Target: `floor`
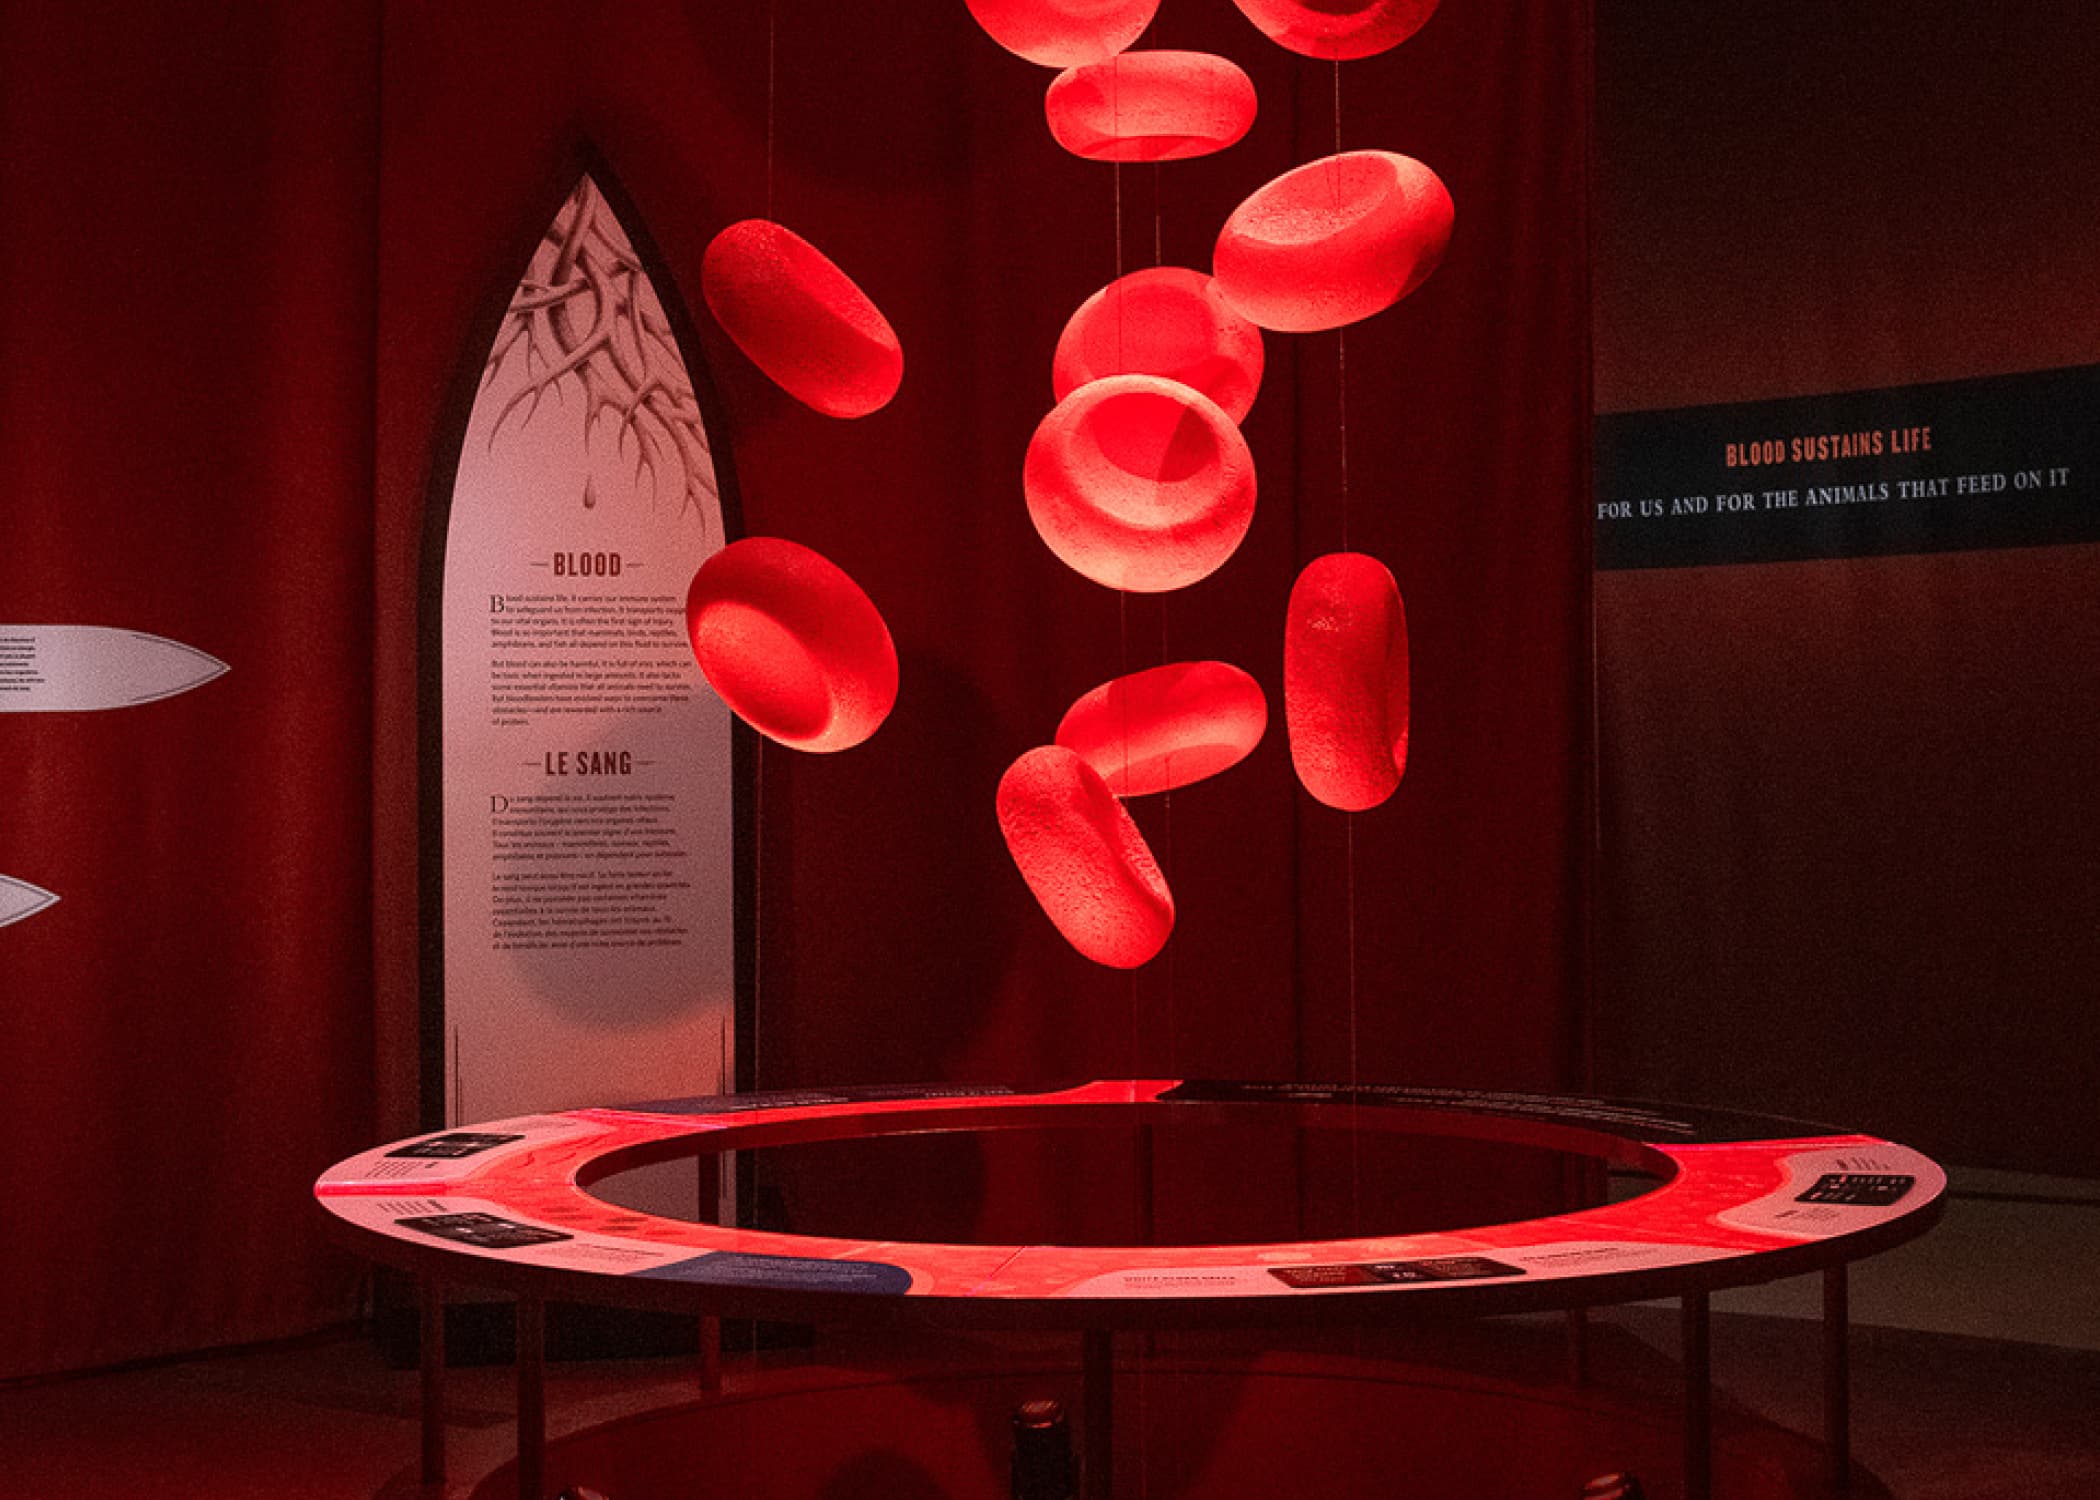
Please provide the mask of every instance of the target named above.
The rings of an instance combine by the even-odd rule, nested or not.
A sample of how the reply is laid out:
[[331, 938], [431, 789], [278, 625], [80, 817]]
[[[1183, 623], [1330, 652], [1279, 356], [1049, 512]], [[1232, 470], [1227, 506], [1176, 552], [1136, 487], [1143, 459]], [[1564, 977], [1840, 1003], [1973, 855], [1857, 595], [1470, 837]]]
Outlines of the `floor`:
[[[413, 1372], [388, 1369], [361, 1334], [348, 1330], [302, 1342], [0, 1391], [0, 1495], [9, 1500], [81, 1500], [150, 1495], [173, 1500], [430, 1500], [415, 1482], [416, 1382]], [[1855, 1335], [1856, 1451], [1898, 1500], [2089, 1500], [2100, 1495], [2100, 1352], [1864, 1326]], [[1717, 1312], [1712, 1345], [1720, 1400], [1811, 1435], [1819, 1422], [1816, 1325], [1789, 1316]], [[695, 1396], [695, 1373], [687, 1362], [560, 1364], [549, 1381], [556, 1433]], [[509, 1373], [494, 1367], [454, 1371], [452, 1390], [453, 1497], [509, 1455], [511, 1438]], [[1600, 1315], [1596, 1380], [1667, 1386], [1677, 1323], [1669, 1309], [1636, 1307]], [[1451, 1335], [1453, 1361], [1489, 1356], [1548, 1380], [1559, 1327], [1549, 1320], [1508, 1320], [1479, 1334]], [[757, 1378], [747, 1357], [731, 1356], [726, 1377], [732, 1390]], [[1651, 1500], [1671, 1494], [1669, 1482], [1655, 1482]], [[1415, 1357], [1438, 1358], [1438, 1349], [1417, 1345]]]

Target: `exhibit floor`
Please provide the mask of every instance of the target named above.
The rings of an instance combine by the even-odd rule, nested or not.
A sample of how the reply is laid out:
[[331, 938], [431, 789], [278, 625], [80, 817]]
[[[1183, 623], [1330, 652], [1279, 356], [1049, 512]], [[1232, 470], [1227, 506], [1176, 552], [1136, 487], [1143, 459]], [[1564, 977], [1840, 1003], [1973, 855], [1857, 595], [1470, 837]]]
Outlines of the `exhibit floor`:
[[[49, 1500], [140, 1495], [225, 1500], [369, 1500], [427, 1495], [415, 1484], [416, 1373], [387, 1369], [361, 1334], [348, 1330], [300, 1342], [0, 1391], [0, 1465], [9, 1493]], [[1867, 1326], [1856, 1332], [1856, 1448], [1897, 1500], [2079, 1500], [2100, 1493], [2100, 1443], [2092, 1431], [2100, 1353]], [[1722, 1404], [1803, 1433], [1817, 1430], [1816, 1327], [1798, 1320], [1721, 1312], [1714, 1321], [1714, 1364]], [[551, 1427], [558, 1433], [695, 1397], [695, 1371], [684, 1361], [558, 1364], [550, 1380]], [[1563, 1340], [1557, 1319], [1508, 1319], [1414, 1340], [1405, 1355], [1550, 1388], [1560, 1379]], [[1673, 1314], [1637, 1306], [1600, 1315], [1592, 1350], [1593, 1381], [1606, 1388], [1665, 1397], [1672, 1386]], [[510, 1455], [512, 1386], [506, 1368], [456, 1371], [451, 1416], [455, 1498]], [[1055, 1356], [1055, 1341], [920, 1340], [902, 1354], [915, 1363]], [[729, 1394], [780, 1374], [802, 1357], [769, 1355], [763, 1374], [733, 1352], [726, 1373]], [[830, 1361], [879, 1368], [888, 1346], [862, 1339], [823, 1347]], [[1652, 1494], [1670, 1494], [1670, 1477], [1657, 1474]]]

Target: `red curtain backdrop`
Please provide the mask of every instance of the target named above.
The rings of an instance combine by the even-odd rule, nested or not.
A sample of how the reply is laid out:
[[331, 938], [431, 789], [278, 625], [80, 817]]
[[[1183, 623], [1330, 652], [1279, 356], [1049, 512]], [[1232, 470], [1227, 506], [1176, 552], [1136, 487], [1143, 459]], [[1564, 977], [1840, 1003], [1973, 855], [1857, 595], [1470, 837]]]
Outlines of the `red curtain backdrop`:
[[[1058, 151], [1040, 118], [1046, 73], [997, 50], [955, 4], [777, 7], [772, 213], [834, 255], [885, 308], [908, 351], [903, 392], [877, 416], [838, 424], [794, 406], [700, 317], [751, 531], [793, 536], [847, 567], [886, 612], [904, 667], [897, 711], [873, 742], [839, 757], [764, 751], [759, 1076], [765, 1086], [959, 1078], [1023, 1083], [1114, 1073], [1311, 1077], [1377, 1080], [1537, 1086], [1567, 1082], [1579, 986], [1586, 737], [1586, 6], [1452, 5], [1399, 53], [1343, 70], [1342, 140], [1414, 153], [1442, 172], [1460, 207], [1451, 254], [1423, 291], [1346, 340], [1352, 545], [1387, 559], [1406, 593], [1416, 649], [1414, 752], [1399, 797], [1355, 823], [1353, 1028], [1345, 823], [1296, 790], [1281, 729], [1281, 616], [1297, 567], [1340, 544], [1336, 336], [1272, 337], [1268, 380], [1247, 426], [1263, 489], [1252, 534], [1225, 570], [1185, 593], [1128, 603], [1064, 570], [1033, 535], [1019, 493], [1021, 453], [1049, 398], [1049, 356], [1068, 311], [1117, 272], [1116, 174]], [[37, 1300], [33, 1322], [0, 1319], [10, 1369], [45, 1368], [282, 1331], [343, 1313], [355, 1268], [319, 1250], [305, 1183], [332, 1157], [415, 1126], [417, 589], [426, 492], [475, 314], [508, 289], [586, 141], [611, 164], [689, 303], [710, 236], [769, 205], [763, 8], [471, 2], [328, 19], [301, 9], [222, 42], [224, 75], [190, 76], [167, 40], [89, 13], [8, 52], [10, 206], [33, 178], [42, 244], [79, 243], [54, 296], [47, 256], [5, 283], [11, 380], [44, 405], [42, 467], [8, 443], [9, 496], [39, 541], [0, 557], [12, 617], [75, 619], [96, 599], [234, 663], [227, 679], [126, 721], [0, 719], [48, 790], [8, 810], [0, 868], [67, 893], [55, 911], [7, 932], [9, 1063], [43, 1123], [4, 1295]], [[1168, 655], [1235, 660], [1271, 695], [1271, 738], [1238, 770], [1140, 811], [1181, 907], [1169, 953], [1134, 979], [1087, 966], [1048, 928], [1008, 863], [991, 810], [997, 777], [1085, 688]], [[1147, 45], [1216, 47], [1253, 73], [1264, 111], [1248, 141], [1214, 160], [1121, 172], [1122, 265], [1205, 264], [1218, 223], [1248, 189], [1334, 142], [1333, 70], [1281, 54], [1229, 9], [1169, 2]], [[991, 1155], [965, 1143], [906, 1183], [857, 1184], [816, 1164], [784, 1181], [796, 1220], [923, 1198], [922, 1228], [988, 1229], [1027, 1218], [1098, 1231], [1103, 1194], [1056, 1187], [1036, 1146]], [[1257, 1142], [1215, 1182], [1269, 1175], [1289, 1220], [1296, 1154]], [[22, 321], [83, 316], [98, 326], [16, 363]], [[136, 847], [147, 785], [155, 817], [195, 820], [149, 852]], [[127, 870], [122, 906], [88, 907], [110, 868]]]
[[328, 1250], [305, 1199], [314, 1170], [375, 1131], [370, 950], [372, 443], [377, 17], [353, 7], [224, 6], [200, 29], [194, 8], [110, 3], [0, 9], [0, 514], [0, 618], [12, 624], [101, 624], [171, 637], [230, 664], [219, 680], [165, 701], [105, 712], [0, 714], [0, 872], [59, 892], [59, 905], [0, 931], [0, 1065], [8, 1133], [0, 1239], [0, 1377], [291, 1333], [348, 1310], [357, 1269]]

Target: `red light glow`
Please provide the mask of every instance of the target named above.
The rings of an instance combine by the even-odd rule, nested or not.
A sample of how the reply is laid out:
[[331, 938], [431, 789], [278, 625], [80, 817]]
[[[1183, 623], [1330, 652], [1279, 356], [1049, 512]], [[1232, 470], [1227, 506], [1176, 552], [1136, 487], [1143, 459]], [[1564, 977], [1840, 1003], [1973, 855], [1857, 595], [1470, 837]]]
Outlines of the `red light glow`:
[[693, 576], [686, 604], [687, 628], [694, 655], [708, 682], [738, 716], [769, 739], [817, 753], [844, 750], [867, 740], [885, 720], [896, 698], [899, 665], [890, 633], [874, 604], [846, 573], [814, 550], [777, 537], [751, 537], [732, 543], [708, 559]]
[[1100, 62], [1131, 46], [1154, 18], [1160, 0], [967, 0], [969, 11], [993, 41], [1022, 58], [1049, 67], [1066, 68]]
[[1045, 98], [1046, 115], [1053, 138], [1070, 153], [1100, 161], [1153, 162], [1198, 157], [1225, 149], [1241, 139], [1252, 125], [1258, 107], [1254, 86], [1244, 71], [1227, 59], [1208, 53], [1160, 50], [1129, 53], [1061, 73], [1050, 85]]
[[903, 374], [903, 354], [897, 335], [877, 307], [840, 268], [796, 233], [769, 220], [748, 219], [728, 226], [715, 237], [704, 253], [701, 270], [703, 296], [715, 317], [738, 347], [787, 393], [825, 415], [844, 418], [862, 417], [884, 406], [897, 391]]
[[1223, 564], [1246, 534], [1256, 499], [1252, 457], [1235, 424], [1213, 400], [1178, 382], [1148, 375], [1122, 375], [1089, 382], [1065, 397], [1041, 422], [1028, 448], [1023, 477], [1030, 516], [1047, 546], [1070, 567], [1103, 586], [1137, 592], [1164, 592], [1196, 582]]
[[1131, 372], [1159, 376], [1196, 389], [1218, 404], [1235, 424], [1245, 420], [1257, 394], [1264, 369], [1264, 350], [1260, 330], [1231, 307], [1204, 273], [1178, 266], [1138, 271], [1114, 281], [1084, 302], [1069, 320], [1058, 343], [1053, 364], [1053, 388], [1059, 401], [1089, 381]]
[[1079, 754], [1118, 796], [1140, 796], [1187, 786], [1231, 767], [1253, 750], [1267, 730], [1267, 698], [1253, 678], [1238, 667], [1217, 660], [1169, 663], [1102, 684], [1075, 702], [1058, 725], [1056, 743]]
[[1418, 160], [1387, 151], [1355, 151], [1314, 161], [1281, 175], [1252, 194], [1230, 215], [1216, 242], [1213, 267], [1219, 291], [1240, 313], [1265, 329], [1300, 332], [1337, 328], [1385, 310], [1420, 285], [1440, 263], [1452, 229], [1455, 208], [1438, 175]]
[[1394, 577], [1381, 561], [1361, 553], [1333, 553], [1315, 559], [1302, 570], [1290, 595], [1285, 634], [1285, 711], [1292, 762], [1306, 791], [1326, 806], [1357, 812], [1383, 803], [1397, 788], [1406, 765], [1409, 731], [1409, 652], [1404, 606]]
[[1073, 751], [1055, 745], [1028, 750], [1009, 767], [997, 788], [997, 815], [1007, 847], [1042, 909], [1069, 943], [1089, 960], [1114, 968], [1136, 968], [1157, 954], [1173, 930], [1174, 906], [1168, 887], [1142, 835], [1106, 782]]
[[1234, 0], [1240, 10], [1270, 39], [1293, 53], [1326, 60], [1353, 60], [1380, 53], [1410, 38], [1434, 14], [1439, 0]]

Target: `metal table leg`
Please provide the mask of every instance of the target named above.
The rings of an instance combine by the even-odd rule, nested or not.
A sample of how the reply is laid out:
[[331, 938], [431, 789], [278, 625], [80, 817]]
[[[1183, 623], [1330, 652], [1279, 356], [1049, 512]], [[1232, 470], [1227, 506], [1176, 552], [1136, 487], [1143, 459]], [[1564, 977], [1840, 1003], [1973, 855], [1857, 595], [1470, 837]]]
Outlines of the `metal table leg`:
[[446, 1480], [445, 1382], [446, 1378], [445, 1307], [443, 1286], [434, 1277], [426, 1275], [418, 1279], [419, 1301], [421, 1476], [424, 1485], [440, 1485]]
[[1565, 1317], [1564, 1367], [1566, 1378], [1571, 1385], [1587, 1384], [1589, 1369], [1589, 1340], [1590, 1318], [1588, 1308], [1575, 1308], [1568, 1311]]
[[700, 1382], [703, 1395], [718, 1395], [722, 1388], [722, 1358], [721, 1319], [709, 1316], [700, 1320], [698, 1337], [699, 1343]]
[[1110, 1500], [1112, 1492], [1113, 1336], [1109, 1330], [1087, 1330], [1083, 1336], [1082, 1365], [1083, 1403], [1083, 1494], [1087, 1500]]
[[1824, 1271], [1823, 1372], [1826, 1452], [1829, 1466], [1829, 1489], [1834, 1496], [1848, 1493], [1851, 1467], [1850, 1426], [1849, 1294], [1847, 1268], [1841, 1264]]
[[519, 1297], [516, 1307], [517, 1450], [518, 1500], [543, 1500], [545, 1485], [546, 1431], [545, 1390], [545, 1304], [540, 1298]]
[[[1579, 1212], [1603, 1201], [1603, 1194], [1595, 1169], [1598, 1164], [1586, 1158], [1567, 1156], [1562, 1159], [1562, 1207], [1564, 1211]], [[1587, 1384], [1589, 1371], [1590, 1308], [1576, 1307], [1568, 1310], [1565, 1316], [1564, 1368], [1568, 1383], [1575, 1385]]]
[[1135, 1144], [1135, 1169], [1138, 1197], [1139, 1243], [1150, 1245], [1157, 1243], [1156, 1199], [1155, 1128], [1146, 1124], [1137, 1129]]
[[1711, 1390], [1709, 1298], [1704, 1290], [1686, 1293], [1681, 1304], [1681, 1343], [1684, 1386], [1683, 1439], [1684, 1494], [1687, 1500], [1711, 1500]]
[[[698, 1347], [701, 1393], [711, 1396], [719, 1394], [722, 1387], [721, 1319], [714, 1316], [704, 1316], [698, 1321]], [[719, 1157], [705, 1153], [696, 1160], [696, 1222], [712, 1224], [720, 1221], [721, 1166]]]

